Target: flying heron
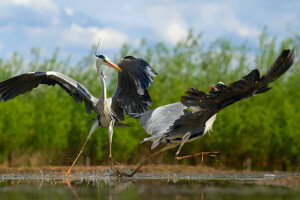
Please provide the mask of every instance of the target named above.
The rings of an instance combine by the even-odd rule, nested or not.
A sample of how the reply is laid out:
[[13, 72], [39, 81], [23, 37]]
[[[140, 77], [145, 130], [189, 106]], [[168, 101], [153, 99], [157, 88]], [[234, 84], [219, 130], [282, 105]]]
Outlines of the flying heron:
[[257, 94], [264, 93], [271, 89], [268, 84], [276, 80], [288, 70], [293, 64], [295, 53], [295, 47], [291, 50], [284, 50], [275, 61], [269, 70], [265, 75], [261, 76], [257, 69], [252, 70], [249, 74], [243, 77], [239, 80], [229, 84], [228, 86], [221, 82], [208, 87], [210, 91], [207, 93], [191, 88], [186, 91], [186, 96], [182, 96], [180, 102], [162, 106], [142, 114], [132, 114], [133, 117], [141, 117], [141, 123], [146, 132], [152, 135], [152, 136], [143, 140], [141, 144], [149, 141], [153, 141], [151, 149], [153, 149], [161, 143], [166, 143], [166, 145], [160, 150], [152, 154], [147, 158], [130, 174], [123, 174], [117, 169], [120, 176], [125, 175], [131, 177], [145, 164], [154, 156], [164, 151], [174, 147], [179, 146], [174, 158], [174, 159], [179, 160], [186, 158], [202, 155], [202, 160], [204, 155], [215, 156], [217, 152], [203, 152], [191, 155], [183, 156], [179, 157], [180, 150], [186, 142], [190, 142], [202, 136], [211, 130], [217, 113], [226, 107], [242, 99], [249, 99]]
[[[41, 84], [45, 84], [51, 86], [59, 85], [79, 104], [84, 100], [86, 113], [90, 114], [93, 109], [97, 115], [86, 140], [78, 155], [69, 169], [65, 174], [69, 175], [72, 168], [81, 154], [87, 142], [90, 137], [98, 127], [108, 128], [109, 140], [109, 157], [112, 161], [112, 155], [111, 150], [112, 146], [113, 126], [125, 127], [129, 125], [118, 122], [124, 120], [124, 114], [135, 113], [142, 113], [148, 110], [152, 103], [151, 99], [148, 93], [147, 89], [151, 84], [156, 73], [147, 62], [142, 59], [131, 56], [127, 56], [121, 59], [117, 66], [104, 55], [96, 55], [96, 66], [102, 86], [102, 93], [100, 98], [98, 99], [91, 94], [86, 87], [69, 77], [61, 73], [52, 71], [42, 72], [29, 72], [11, 78], [0, 83], [0, 101], [7, 101], [17, 96], [33, 89], [37, 87]], [[118, 83], [113, 95], [111, 98], [107, 98], [107, 95], [105, 77], [102, 70], [102, 64], [113, 68], [118, 71]]]

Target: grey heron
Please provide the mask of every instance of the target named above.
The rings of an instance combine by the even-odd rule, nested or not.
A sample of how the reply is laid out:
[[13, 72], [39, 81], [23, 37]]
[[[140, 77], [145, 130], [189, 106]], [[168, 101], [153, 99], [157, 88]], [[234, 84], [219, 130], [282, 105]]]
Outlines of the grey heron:
[[[113, 126], [125, 127], [129, 125], [119, 123], [124, 120], [124, 114], [135, 113], [142, 113], [148, 110], [152, 103], [151, 99], [148, 93], [147, 89], [151, 84], [156, 73], [147, 62], [142, 59], [131, 56], [127, 56], [121, 59], [117, 66], [104, 55], [96, 55], [96, 57], [96, 66], [102, 86], [102, 90], [101, 97], [98, 99], [91, 94], [86, 87], [73, 79], [61, 73], [52, 71], [42, 72], [29, 72], [11, 78], [0, 83], [0, 101], [7, 101], [17, 96], [36, 88], [41, 84], [45, 84], [51, 86], [59, 85], [71, 96], [72, 96], [78, 104], [84, 101], [86, 113], [90, 114], [93, 109], [97, 115], [97, 117], [94, 121], [87, 138], [79, 153], [66, 174], [69, 175], [72, 168], [81, 154], [87, 142], [90, 137], [98, 127], [108, 128], [109, 137], [109, 158], [113, 159], [111, 151], [112, 146]], [[106, 83], [102, 68], [102, 64], [113, 68], [118, 71], [118, 83], [113, 95], [111, 98], [107, 98]]]
[[252, 70], [249, 74], [243, 77], [239, 80], [231, 83], [227, 86], [221, 82], [208, 87], [209, 89], [209, 94], [194, 88], [191, 88], [186, 91], [186, 95], [181, 97], [181, 101], [179, 102], [159, 107], [155, 109], [142, 114], [132, 114], [133, 117], [141, 117], [140, 121], [143, 127], [151, 136], [151, 137], [144, 139], [141, 144], [146, 142], [153, 141], [151, 149], [153, 149], [161, 143], [166, 143], [166, 145], [160, 150], [152, 154], [147, 158], [130, 174], [123, 174], [118, 171], [120, 175], [132, 176], [146, 163], [154, 156], [173, 147], [179, 146], [174, 158], [174, 159], [179, 160], [200, 155], [215, 156], [217, 152], [203, 152], [191, 155], [183, 156], [179, 157], [180, 150], [186, 142], [190, 142], [202, 136], [211, 130], [217, 113], [226, 107], [242, 99], [248, 99], [258, 94], [264, 93], [270, 90], [269, 84], [276, 80], [288, 70], [289, 70], [293, 63], [295, 56], [295, 47], [291, 50], [284, 50], [279, 56], [265, 75], [261, 76], [257, 69]]

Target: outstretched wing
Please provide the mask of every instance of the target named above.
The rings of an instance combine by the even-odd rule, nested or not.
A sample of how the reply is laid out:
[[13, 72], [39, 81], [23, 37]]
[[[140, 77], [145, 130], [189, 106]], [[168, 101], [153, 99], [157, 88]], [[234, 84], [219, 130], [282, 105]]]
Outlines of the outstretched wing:
[[92, 109], [95, 110], [95, 106], [97, 102], [97, 98], [96, 98], [81, 84], [69, 77], [61, 73], [57, 72], [47, 71], [49, 72], [31, 72], [22, 74], [11, 78], [0, 83], [0, 101], [7, 101], [15, 97], [33, 89], [38, 87], [41, 84], [46, 84], [50, 86], [55, 86], [56, 83], [63, 88], [71, 96], [77, 101], [75, 102], [81, 103], [83, 100], [85, 103], [86, 113], [90, 114]]
[[173, 126], [175, 127], [192, 119], [196, 119], [204, 122], [219, 111], [228, 106], [242, 99], [254, 97], [257, 94], [263, 93], [271, 89], [268, 87], [270, 83], [276, 80], [288, 70], [293, 64], [295, 56], [295, 47], [291, 50], [284, 50], [281, 54], [275, 61], [265, 76], [264, 74], [262, 77], [257, 69], [253, 70], [247, 75], [242, 78], [242, 79], [229, 84], [229, 86], [218, 87], [217, 90], [212, 90], [208, 93], [203, 92], [193, 88], [188, 89], [185, 96], [181, 97], [181, 103], [188, 107], [192, 108], [195, 111], [186, 116], [182, 116], [180, 119], [175, 122]]
[[157, 74], [151, 67], [147, 62], [142, 59], [131, 57], [133, 56], [127, 56], [119, 61], [118, 65], [123, 71], [118, 73], [118, 81], [116, 89], [112, 97], [112, 108], [115, 115], [118, 120], [124, 120], [124, 117], [123, 113], [127, 114], [134, 113], [142, 113], [148, 110], [152, 103], [151, 99], [148, 93], [147, 89], [151, 84], [153, 80], [153, 77], [157, 75]]

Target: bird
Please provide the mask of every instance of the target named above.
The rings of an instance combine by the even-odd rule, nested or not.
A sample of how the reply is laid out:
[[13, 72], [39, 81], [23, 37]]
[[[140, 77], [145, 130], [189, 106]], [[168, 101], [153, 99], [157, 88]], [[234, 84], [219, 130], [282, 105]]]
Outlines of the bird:
[[141, 117], [140, 122], [142, 126], [151, 137], [145, 138], [141, 143], [141, 144], [152, 141], [151, 149], [153, 149], [161, 143], [166, 143], [166, 145], [160, 150], [152, 154], [147, 158], [130, 174], [122, 174], [118, 169], [118, 175], [132, 176], [145, 164], [153, 157], [158, 154], [171, 148], [179, 146], [174, 158], [174, 159], [179, 160], [186, 158], [202, 155], [202, 160], [204, 155], [215, 156], [219, 152], [201, 152], [196, 154], [178, 157], [181, 149], [185, 143], [194, 141], [212, 130], [213, 123], [215, 122], [217, 113], [226, 107], [234, 103], [243, 99], [248, 99], [258, 94], [264, 93], [270, 90], [269, 84], [275, 81], [287, 71], [288, 71], [293, 64], [295, 56], [295, 47], [291, 50], [283, 50], [265, 75], [260, 76], [260, 72], [256, 69], [252, 70], [249, 74], [243, 77], [239, 80], [231, 83], [227, 86], [222, 82], [209, 86], [209, 93], [204, 92], [194, 88], [191, 88], [186, 91], [184, 96], [182, 96], [180, 102], [174, 103], [159, 107], [141, 114], [132, 113], [131, 116], [137, 118]]
[[[125, 120], [124, 114], [135, 113], [143, 113], [148, 110], [152, 103], [152, 101], [147, 90], [153, 81], [153, 79], [157, 74], [150, 65], [145, 60], [131, 56], [126, 56], [119, 61], [117, 65], [112, 62], [107, 56], [101, 54], [97, 55], [95, 51], [96, 61], [96, 66], [102, 87], [101, 95], [99, 99], [93, 96], [86, 87], [73, 79], [59, 72], [50, 71], [42, 72], [29, 72], [11, 78], [0, 83], [0, 101], [8, 101], [37, 87], [41, 84], [52, 86], [58, 85], [66, 91], [70, 96], [74, 98], [77, 103], [85, 102], [85, 110], [87, 114], [91, 114], [92, 109], [97, 114], [97, 118], [93, 119], [94, 121], [87, 138], [76, 158], [67, 172], [63, 172], [67, 175], [70, 175], [72, 168], [81, 154], [88, 140], [98, 127], [108, 128], [109, 140], [109, 158], [112, 159], [112, 145], [113, 127], [126, 127], [130, 126], [119, 122]], [[118, 78], [116, 88], [111, 98], [107, 97], [106, 83], [102, 68], [103, 65], [110, 67], [118, 71]]]

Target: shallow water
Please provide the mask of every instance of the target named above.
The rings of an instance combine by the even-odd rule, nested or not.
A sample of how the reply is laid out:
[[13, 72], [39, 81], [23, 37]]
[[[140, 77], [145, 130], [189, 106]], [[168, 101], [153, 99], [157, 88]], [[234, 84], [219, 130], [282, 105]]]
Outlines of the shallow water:
[[292, 188], [276, 186], [259, 185], [259, 181], [267, 180], [276, 181], [277, 178], [296, 177], [300, 174], [280, 173], [275, 175], [263, 173], [217, 173], [201, 175], [189, 175], [172, 173], [163, 175], [147, 174], [139, 174], [133, 178], [118, 178], [96, 173], [77, 173], [66, 179], [66, 176], [58, 174], [44, 174], [30, 174], [20, 175], [8, 174], [0, 175], [0, 199], [95, 199], [129, 199], [133, 200], [138, 199], [197, 199], [300, 199], [300, 190], [296, 188]]

